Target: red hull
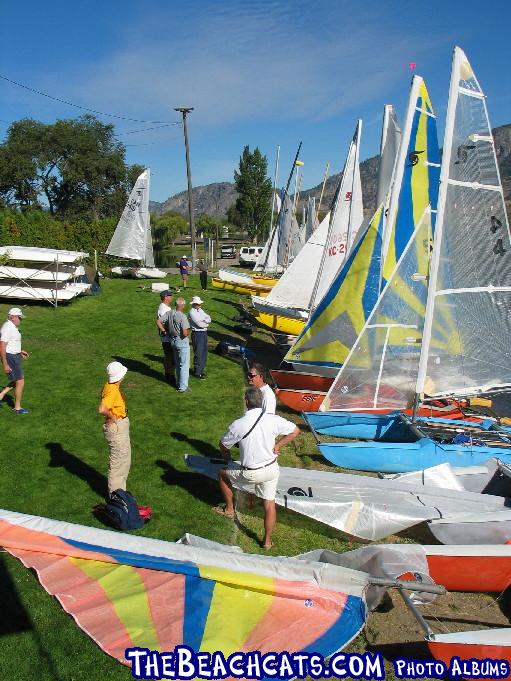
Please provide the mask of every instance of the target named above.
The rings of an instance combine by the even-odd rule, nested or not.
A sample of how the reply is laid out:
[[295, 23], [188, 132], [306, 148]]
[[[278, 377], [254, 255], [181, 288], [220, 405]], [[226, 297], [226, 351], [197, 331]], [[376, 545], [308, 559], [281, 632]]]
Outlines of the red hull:
[[333, 383], [334, 378], [311, 373], [303, 373], [290, 371], [276, 370], [271, 370], [271, 374], [276, 385], [281, 389], [287, 389], [307, 391], [314, 391], [327, 392]]
[[473, 555], [458, 556], [454, 555], [427, 555], [429, 571], [435, 582], [444, 586], [449, 590], [460, 591], [487, 592], [502, 592], [511, 585], [511, 549], [509, 556]]
[[[433, 657], [444, 662], [449, 669], [452, 659], [455, 655], [462, 661], [467, 661], [470, 665], [470, 660], [475, 658], [481, 661], [489, 659], [494, 660], [506, 660], [511, 664], [511, 647], [503, 645], [475, 644], [470, 643], [436, 642], [427, 640], [428, 647]], [[479, 681], [493, 677], [487, 677], [479, 676]]]
[[318, 411], [326, 395], [326, 392], [300, 390], [282, 389], [277, 389], [276, 394], [281, 402], [288, 407], [298, 412], [306, 411], [309, 412], [313, 412]]

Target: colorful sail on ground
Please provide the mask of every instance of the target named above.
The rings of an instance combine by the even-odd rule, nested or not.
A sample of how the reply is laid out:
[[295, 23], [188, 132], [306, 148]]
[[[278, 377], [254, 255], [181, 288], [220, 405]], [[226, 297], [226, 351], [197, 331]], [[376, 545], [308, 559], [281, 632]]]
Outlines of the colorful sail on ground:
[[383, 207], [380, 206], [357, 243], [353, 248], [347, 260], [332, 283], [328, 291], [314, 311], [304, 329], [293, 346], [286, 355], [285, 360], [297, 365], [340, 367], [345, 360], [378, 297], [380, 281], [380, 256], [381, 252]]
[[196, 651], [221, 651], [226, 659], [232, 652], [314, 651], [327, 657], [345, 645], [364, 627], [366, 613], [364, 595], [369, 576], [355, 570], [308, 561], [243, 554], [221, 545], [216, 549], [200, 548], [118, 533], [2, 510], [0, 514], [0, 544], [29, 567], [35, 569], [44, 588], [56, 597], [81, 628], [107, 653], [126, 665], [125, 649], [136, 646], [159, 651], [173, 651], [175, 646], [184, 644]]
[[[459, 394], [501, 386], [511, 386], [511, 246], [508, 220], [484, 94], [463, 51], [456, 47], [454, 51], [443, 153], [439, 202], [423, 348], [416, 393], [443, 394]], [[438, 346], [434, 342], [444, 326], [446, 317], [450, 320], [448, 343]]]
[[146, 169], [138, 178], [131, 192], [121, 217], [107, 249], [106, 254], [141, 261], [145, 266], [154, 267], [153, 249], [150, 224], [149, 203], [150, 169]]
[[426, 86], [422, 78], [414, 75], [411, 89], [407, 113], [396, 168], [394, 185], [385, 230], [383, 248], [382, 286], [389, 279], [407, 244], [427, 206], [431, 206], [433, 226], [437, 202], [440, 161], [435, 116]]

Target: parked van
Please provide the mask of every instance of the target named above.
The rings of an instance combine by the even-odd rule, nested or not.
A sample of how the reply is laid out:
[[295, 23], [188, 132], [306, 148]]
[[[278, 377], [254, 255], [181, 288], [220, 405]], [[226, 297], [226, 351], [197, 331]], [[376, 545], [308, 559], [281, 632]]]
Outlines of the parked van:
[[256, 262], [258, 257], [262, 252], [264, 248], [263, 246], [241, 246], [239, 254], [239, 264], [242, 266], [254, 266]]
[[237, 252], [236, 248], [234, 244], [225, 244], [221, 246], [220, 253], [220, 257], [224, 259], [227, 258], [235, 258], [237, 253]]

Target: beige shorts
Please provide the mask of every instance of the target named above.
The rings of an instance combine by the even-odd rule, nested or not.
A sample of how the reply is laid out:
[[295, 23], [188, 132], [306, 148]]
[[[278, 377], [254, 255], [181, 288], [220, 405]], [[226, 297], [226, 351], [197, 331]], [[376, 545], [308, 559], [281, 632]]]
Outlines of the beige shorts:
[[279, 476], [279, 467], [276, 461], [272, 464], [255, 470], [242, 469], [239, 463], [234, 462], [230, 462], [226, 471], [229, 478], [232, 482], [237, 484], [235, 486], [250, 492], [254, 491], [257, 496], [267, 500], [274, 500], [276, 493]]

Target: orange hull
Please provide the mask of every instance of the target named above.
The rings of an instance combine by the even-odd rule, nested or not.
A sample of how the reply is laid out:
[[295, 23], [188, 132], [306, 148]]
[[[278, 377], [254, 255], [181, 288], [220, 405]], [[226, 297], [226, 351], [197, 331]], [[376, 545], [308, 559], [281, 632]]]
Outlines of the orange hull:
[[301, 390], [327, 392], [332, 384], [334, 379], [331, 377], [322, 376], [318, 374], [278, 370], [271, 370], [272, 377], [278, 388], [282, 389]]
[[434, 581], [444, 586], [449, 590], [460, 591], [487, 592], [501, 592], [507, 589], [511, 583], [511, 548], [508, 556], [470, 555], [459, 556], [453, 555], [426, 555], [430, 574]]
[[312, 391], [285, 389], [277, 389], [276, 394], [281, 402], [291, 409], [300, 412], [304, 411], [311, 412], [318, 411], [326, 395], [326, 392], [320, 391]]
[[[511, 647], [504, 645], [498, 645], [466, 643], [441, 642], [426, 640], [428, 647], [433, 657], [444, 662], [449, 670], [453, 656], [457, 656], [461, 662], [466, 661], [470, 668], [470, 661], [474, 658], [481, 661], [488, 660], [507, 660], [511, 667]], [[483, 681], [490, 677], [478, 676], [478, 681]]]

